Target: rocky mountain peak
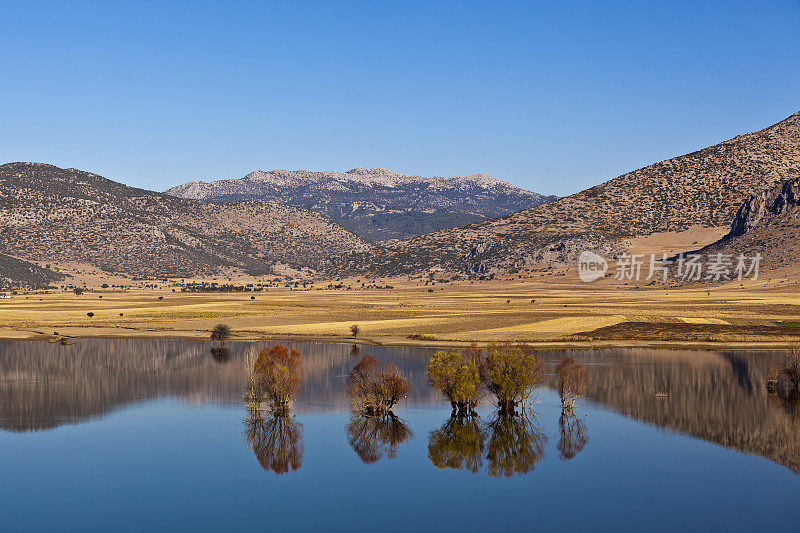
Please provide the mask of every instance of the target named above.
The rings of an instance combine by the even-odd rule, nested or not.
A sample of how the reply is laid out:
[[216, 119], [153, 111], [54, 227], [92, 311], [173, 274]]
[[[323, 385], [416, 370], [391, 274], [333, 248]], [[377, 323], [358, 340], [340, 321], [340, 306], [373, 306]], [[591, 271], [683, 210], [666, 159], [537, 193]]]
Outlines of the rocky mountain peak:
[[207, 183], [196, 180], [168, 190], [167, 194], [180, 197], [221, 202], [225, 201], [258, 200], [292, 205], [319, 212], [359, 234], [374, 240], [384, 240], [409, 237], [445, 228], [453, 227], [508, 214], [553, 200], [553, 196], [543, 196], [482, 173], [460, 176], [436, 176], [428, 177], [409, 175], [383, 168], [367, 168], [357, 167], [344, 172], [337, 171], [277, 170], [251, 172], [241, 179], [220, 180]]
[[725, 238], [741, 236], [759, 225], [768, 224], [771, 218], [778, 217], [788, 218], [800, 216], [800, 177], [785, 181], [752, 196], [741, 205], [733, 221], [730, 232]]

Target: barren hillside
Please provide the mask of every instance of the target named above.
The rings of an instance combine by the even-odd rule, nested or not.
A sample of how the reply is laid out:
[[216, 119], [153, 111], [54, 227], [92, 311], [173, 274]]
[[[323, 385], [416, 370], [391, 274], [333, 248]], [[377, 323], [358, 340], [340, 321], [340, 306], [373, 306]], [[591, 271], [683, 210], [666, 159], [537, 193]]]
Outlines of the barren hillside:
[[762, 257], [760, 266], [763, 271], [790, 270], [796, 273], [800, 270], [800, 176], [777, 184], [754, 195], [744, 202], [737, 212], [728, 234], [719, 241], [702, 249], [699, 254], [722, 254], [736, 257], [742, 254], [750, 258], [759, 253]]
[[339, 272], [353, 271], [366, 264], [368, 269], [383, 274], [411, 272], [435, 268], [458, 271], [480, 272], [497, 268], [506, 269], [539, 263], [572, 262], [583, 249], [591, 249], [611, 256], [629, 247], [629, 238], [663, 232], [685, 230], [695, 226], [712, 228], [729, 227], [741, 203], [753, 193], [770, 187], [779, 181], [800, 176], [800, 112], [785, 120], [763, 130], [741, 136], [693, 153], [664, 161], [621, 176], [571, 196], [503, 217], [388, 244], [382, 252], [368, 263], [358, 256], [345, 258], [336, 266]]
[[255, 274], [267, 274], [278, 261], [296, 267], [318, 268], [332, 255], [370, 250], [369, 244], [334, 222], [318, 214], [294, 207], [260, 202], [225, 203], [219, 204], [183, 199], [130, 187], [87, 172], [33, 163], [13, 163], [0, 166], [0, 252], [31, 261], [71, 261], [92, 264], [106, 271], [144, 277], [183, 277], [212, 274], [224, 266]]

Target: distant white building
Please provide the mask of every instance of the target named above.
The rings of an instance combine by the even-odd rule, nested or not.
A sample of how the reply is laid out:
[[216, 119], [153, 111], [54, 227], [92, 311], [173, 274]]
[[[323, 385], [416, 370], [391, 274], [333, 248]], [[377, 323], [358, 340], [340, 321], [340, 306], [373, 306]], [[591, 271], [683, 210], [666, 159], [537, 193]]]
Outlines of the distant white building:
[[4, 293], [0, 293], [0, 299], [9, 299], [12, 297], [9, 295]]

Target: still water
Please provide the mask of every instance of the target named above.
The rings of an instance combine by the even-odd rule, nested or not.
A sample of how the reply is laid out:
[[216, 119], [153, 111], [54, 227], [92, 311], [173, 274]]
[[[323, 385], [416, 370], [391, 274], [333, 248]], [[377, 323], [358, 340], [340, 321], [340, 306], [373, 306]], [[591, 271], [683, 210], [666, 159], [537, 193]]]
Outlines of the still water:
[[[780, 355], [767, 353], [610, 350], [568, 352], [589, 371], [588, 392], [571, 416], [563, 416], [553, 388], [543, 387], [530, 413], [524, 419], [500, 420], [486, 404], [475, 421], [450, 420], [450, 408], [426, 383], [425, 366], [432, 351], [421, 349], [293, 343], [304, 354], [305, 386], [290, 419], [250, 418], [242, 404], [242, 358], [252, 344], [230, 342], [228, 355], [212, 351], [209, 342], [152, 340], [82, 340], [69, 347], [38, 342], [0, 342], [0, 529], [4, 531], [274, 530], [281, 531], [357, 530], [588, 530], [691, 531], [800, 530], [800, 406], [797, 401], [765, 393], [765, 373]], [[398, 420], [382, 422], [350, 416], [345, 390], [346, 375], [365, 353], [397, 364], [415, 388], [396, 411]], [[539, 356], [550, 374], [564, 352], [543, 352]]]

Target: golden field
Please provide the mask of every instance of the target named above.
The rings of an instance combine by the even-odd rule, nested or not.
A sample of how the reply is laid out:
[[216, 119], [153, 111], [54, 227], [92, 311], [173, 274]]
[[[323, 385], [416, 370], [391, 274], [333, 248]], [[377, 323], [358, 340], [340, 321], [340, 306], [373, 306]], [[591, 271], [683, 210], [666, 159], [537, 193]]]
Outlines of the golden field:
[[259, 292], [215, 293], [186, 293], [166, 283], [162, 288], [121, 291], [96, 289], [77, 296], [70, 292], [22, 293], [0, 301], [0, 339], [55, 339], [59, 337], [164, 337], [207, 338], [214, 325], [225, 322], [233, 329], [235, 339], [265, 338], [339, 342], [355, 342], [348, 330], [353, 323], [361, 327], [358, 342], [403, 345], [457, 345], [507, 340], [526, 341], [540, 347], [646, 346], [783, 348], [800, 341], [800, 285], [789, 276], [719, 285], [675, 288], [615, 284], [611, 279], [588, 285], [575, 280], [569, 271], [550, 270], [536, 276], [510, 277], [489, 281], [459, 281], [427, 285], [417, 280], [381, 280], [393, 289], [360, 289], [355, 280], [341, 280], [354, 289], [318, 289], [328, 284], [318, 282], [308, 291], [274, 286]]

